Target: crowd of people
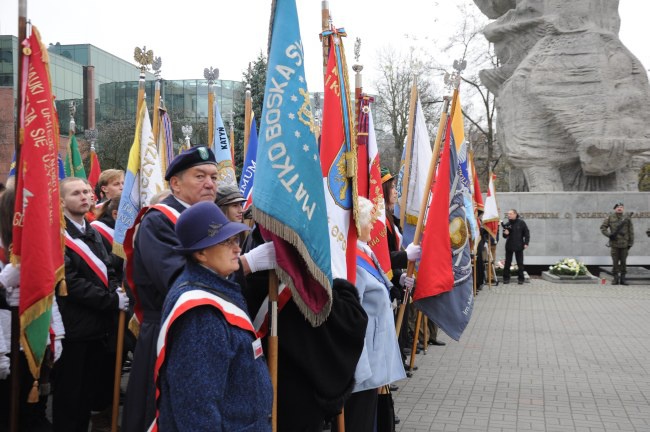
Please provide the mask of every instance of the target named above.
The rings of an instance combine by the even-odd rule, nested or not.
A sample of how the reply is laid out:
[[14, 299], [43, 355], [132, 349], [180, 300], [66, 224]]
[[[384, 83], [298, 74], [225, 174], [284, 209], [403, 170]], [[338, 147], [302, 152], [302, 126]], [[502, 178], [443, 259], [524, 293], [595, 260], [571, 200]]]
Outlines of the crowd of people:
[[[135, 220], [132, 249], [125, 247], [126, 261], [112, 253], [113, 236], [124, 182], [124, 171], [110, 169], [101, 174], [95, 191], [86, 179], [68, 177], [60, 181], [61, 208], [65, 217], [65, 291], [59, 285], [53, 299], [50, 342], [40, 379], [41, 398], [37, 404], [27, 403], [27, 395], [33, 384], [25, 356], [21, 352], [20, 425], [21, 431], [110, 431], [117, 344], [121, 342], [131, 364], [124, 398], [121, 431], [143, 432], [153, 425], [160, 431], [271, 430], [273, 390], [266, 362], [267, 338], [251, 323], [267, 300], [269, 274], [276, 266], [275, 249], [242, 206], [245, 200], [235, 185], [218, 185], [215, 155], [206, 147], [191, 147], [172, 161], [164, 175], [170, 189], [156, 196]], [[378, 421], [399, 421], [387, 414], [379, 396], [390, 394], [390, 385], [406, 376], [404, 360], [412, 335], [406, 318], [399, 342], [395, 330], [395, 308], [415, 286], [415, 279], [402, 272], [408, 261], [420, 260], [420, 247], [411, 243], [403, 248], [399, 222], [391, 213], [397, 198], [393, 176], [382, 172], [391, 269], [383, 269], [368, 243], [377, 212], [372, 201], [359, 197], [356, 284], [335, 278], [332, 287], [332, 309], [325, 323], [313, 328], [291, 300], [282, 304], [278, 319], [278, 431], [320, 431], [328, 423], [337, 431], [336, 417], [343, 411], [347, 431], [373, 431]], [[2, 259], [0, 309], [18, 305], [20, 265], [11, 263], [7, 254]], [[11, 184], [0, 198], [0, 240], [10, 247], [15, 194]], [[10, 366], [7, 357], [0, 354], [0, 431], [7, 430]], [[117, 341], [117, 321], [122, 310], [133, 325], [123, 341]], [[45, 415], [50, 394], [52, 398], [52, 416]], [[3, 329], [8, 329], [7, 315], [1, 315]], [[392, 280], [385, 275], [392, 269]]]

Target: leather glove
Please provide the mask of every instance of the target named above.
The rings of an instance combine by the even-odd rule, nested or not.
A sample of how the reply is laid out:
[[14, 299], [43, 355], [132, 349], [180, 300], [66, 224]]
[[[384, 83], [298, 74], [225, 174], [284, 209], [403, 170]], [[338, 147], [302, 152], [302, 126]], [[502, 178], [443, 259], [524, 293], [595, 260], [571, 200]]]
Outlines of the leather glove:
[[415, 261], [420, 259], [421, 257], [421, 246], [410, 243], [406, 248], [407, 257], [409, 261]]
[[125, 292], [123, 290], [119, 289], [115, 292], [117, 292], [118, 298], [118, 309], [122, 311], [128, 311], [129, 305], [129, 299]]
[[9, 306], [12, 307], [18, 307], [19, 305], [20, 293], [20, 288], [16, 287], [14, 288], [10, 287], [6, 287], [6, 300]]
[[401, 285], [408, 289], [412, 289], [414, 287], [415, 283], [415, 278], [411, 277], [408, 277], [406, 273], [402, 273], [400, 277], [400, 282], [399, 280], [400, 285]]
[[253, 249], [244, 255], [245, 258], [252, 273], [260, 271], [274, 269], [276, 265], [276, 256], [273, 242], [267, 242]]
[[20, 280], [20, 266], [15, 266], [10, 263], [4, 267], [0, 273], [0, 283], [6, 288], [14, 288], [19, 286]]
[[55, 339], [54, 344], [54, 362], [56, 362], [60, 359], [63, 349], [62, 344], [62, 340], [60, 339]]
[[0, 380], [3, 380], [7, 378], [10, 374], [10, 358], [5, 355], [0, 355]]

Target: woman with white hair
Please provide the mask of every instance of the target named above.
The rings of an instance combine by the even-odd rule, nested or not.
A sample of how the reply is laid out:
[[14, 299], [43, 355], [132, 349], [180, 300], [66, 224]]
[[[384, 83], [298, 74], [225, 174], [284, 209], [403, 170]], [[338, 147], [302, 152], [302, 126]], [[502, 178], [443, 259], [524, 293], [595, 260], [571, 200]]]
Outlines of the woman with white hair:
[[358, 210], [359, 232], [357, 246], [357, 260], [356, 285], [362, 305], [368, 317], [364, 347], [355, 371], [355, 385], [352, 394], [345, 405], [345, 430], [359, 432], [373, 432], [376, 417], [378, 392], [381, 387], [406, 377], [398, 346], [389, 294], [392, 286], [367, 242], [371, 240], [371, 231], [377, 212], [372, 202], [364, 197], [358, 197]]

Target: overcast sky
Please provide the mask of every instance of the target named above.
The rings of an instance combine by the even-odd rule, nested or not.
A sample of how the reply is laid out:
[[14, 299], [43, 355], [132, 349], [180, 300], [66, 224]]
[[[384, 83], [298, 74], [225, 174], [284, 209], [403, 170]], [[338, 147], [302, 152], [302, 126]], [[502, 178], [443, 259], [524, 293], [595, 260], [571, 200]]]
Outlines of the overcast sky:
[[[101, 2], [89, 0], [28, 0], [28, 17], [39, 29], [46, 44], [59, 42], [63, 44], [90, 43], [133, 63], [133, 48], [145, 45], [163, 60], [162, 75], [164, 79], [202, 79], [204, 67], [219, 67], [221, 79], [241, 80], [242, 72], [261, 50], [266, 51], [271, 0], [229, 0], [225, 1], [185, 0], [177, 3], [117, 0]], [[364, 86], [371, 91], [377, 68], [376, 55], [379, 49], [389, 44], [397, 48], [408, 48], [414, 38], [442, 46], [454, 31], [454, 25], [461, 20], [457, 5], [468, 0], [329, 0], [334, 25], [345, 28], [349, 35], [346, 44], [349, 65], [354, 64], [353, 49], [355, 37], [362, 38], [361, 61], [364, 66]], [[322, 65], [320, 43], [318, 37], [321, 27], [321, 0], [296, 0], [304, 46], [309, 90], [316, 91], [322, 87]], [[650, 27], [647, 22], [650, 11], [650, 3], [646, 0], [620, 0], [621, 40], [641, 61], [646, 69], [650, 68]], [[0, 5], [0, 34], [17, 34], [17, 0], [1, 0]]]

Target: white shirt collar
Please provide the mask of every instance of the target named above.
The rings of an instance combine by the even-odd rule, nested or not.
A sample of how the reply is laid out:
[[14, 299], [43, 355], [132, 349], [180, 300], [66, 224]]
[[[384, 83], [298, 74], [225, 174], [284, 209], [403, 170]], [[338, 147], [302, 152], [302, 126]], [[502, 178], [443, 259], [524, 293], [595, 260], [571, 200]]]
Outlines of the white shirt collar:
[[191, 205], [185, 202], [177, 197], [172, 195], [178, 202], [186, 208], [189, 208]]

